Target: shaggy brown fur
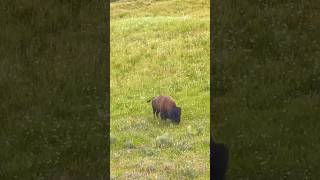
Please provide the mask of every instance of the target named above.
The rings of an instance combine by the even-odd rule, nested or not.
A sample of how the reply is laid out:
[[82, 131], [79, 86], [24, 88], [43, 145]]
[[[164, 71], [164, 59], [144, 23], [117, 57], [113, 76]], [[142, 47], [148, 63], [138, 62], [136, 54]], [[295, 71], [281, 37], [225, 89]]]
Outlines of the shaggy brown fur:
[[152, 106], [153, 110], [154, 118], [160, 114], [161, 119], [167, 119], [167, 118], [172, 120], [175, 122], [179, 123], [180, 121], [181, 112], [181, 108], [176, 106], [176, 104], [172, 98], [168, 96], [161, 96], [163, 95], [152, 98], [148, 102], [152, 101]]

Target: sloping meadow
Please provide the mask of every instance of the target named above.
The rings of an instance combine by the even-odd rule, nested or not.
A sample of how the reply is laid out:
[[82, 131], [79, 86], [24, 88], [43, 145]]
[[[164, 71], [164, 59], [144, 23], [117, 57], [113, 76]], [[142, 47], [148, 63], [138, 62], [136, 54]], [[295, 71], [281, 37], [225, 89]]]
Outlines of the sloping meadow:
[[[152, 2], [148, 5], [139, 1], [135, 2], [118, 1], [111, 5], [111, 69], [110, 74], [111, 102], [111, 176], [119, 178], [141, 178], [145, 177], [158, 178], [175, 178], [179, 177], [192, 178], [208, 178], [210, 169], [209, 163], [210, 121], [209, 112], [210, 76], [209, 67], [210, 47], [209, 16], [203, 16], [204, 12], [209, 11], [209, 3], [200, 2], [200, 5], [177, 1], [172, 2], [186, 6], [199, 7], [204, 8], [198, 16], [179, 13], [175, 8], [183, 6], [170, 6], [168, 1]], [[177, 105], [182, 107], [181, 124], [175, 125], [166, 121], [162, 121], [153, 117], [151, 105], [146, 101], [159, 94], [172, 96], [176, 101]], [[162, 6], [168, 5], [166, 11], [177, 12], [168, 15], [153, 13]], [[130, 7], [141, 8], [145, 9], [145, 15], [140, 11], [133, 11], [132, 15], [124, 13]], [[141, 6], [136, 5], [141, 2]]]

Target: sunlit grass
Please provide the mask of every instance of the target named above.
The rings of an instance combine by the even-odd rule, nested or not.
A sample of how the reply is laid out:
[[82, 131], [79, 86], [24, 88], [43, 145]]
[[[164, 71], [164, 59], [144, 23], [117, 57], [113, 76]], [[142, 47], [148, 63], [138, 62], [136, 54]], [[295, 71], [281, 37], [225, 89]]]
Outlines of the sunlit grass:
[[[210, 47], [209, 34], [209, 2], [163, 1], [150, 1], [149, 5], [141, 1], [119, 1], [112, 4], [111, 39], [111, 131], [112, 137], [116, 137], [116, 142], [111, 145], [111, 171], [114, 177], [123, 178], [139, 178], [143, 177], [158, 178], [168, 178], [177, 179], [178, 177], [207, 179], [209, 175], [209, 129], [210, 125], [209, 110], [209, 54]], [[153, 119], [151, 105], [145, 102], [152, 97], [161, 94], [171, 95], [176, 101], [177, 105], [182, 107], [182, 119], [180, 125], [174, 125], [169, 122]], [[183, 13], [176, 9], [183, 7], [192, 7], [198, 10], [199, 14], [193, 13]], [[163, 8], [172, 13], [166, 13], [159, 10]], [[201, 133], [190, 133], [190, 129], [195, 131]], [[172, 6], [174, 2], [177, 6]], [[188, 12], [188, 8], [183, 11]]]

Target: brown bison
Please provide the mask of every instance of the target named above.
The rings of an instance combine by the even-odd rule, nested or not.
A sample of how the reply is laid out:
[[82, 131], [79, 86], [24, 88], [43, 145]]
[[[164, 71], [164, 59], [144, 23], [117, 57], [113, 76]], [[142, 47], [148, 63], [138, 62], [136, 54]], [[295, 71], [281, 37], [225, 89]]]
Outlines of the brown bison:
[[181, 108], [176, 106], [176, 104], [172, 98], [168, 96], [164, 96], [160, 95], [160, 96], [153, 97], [153, 98], [147, 101], [148, 102], [152, 101], [151, 104], [153, 109], [154, 119], [156, 115], [158, 117], [160, 116], [158, 116], [160, 112], [160, 115], [161, 119], [171, 119], [173, 122], [178, 123], [180, 122], [181, 110]]

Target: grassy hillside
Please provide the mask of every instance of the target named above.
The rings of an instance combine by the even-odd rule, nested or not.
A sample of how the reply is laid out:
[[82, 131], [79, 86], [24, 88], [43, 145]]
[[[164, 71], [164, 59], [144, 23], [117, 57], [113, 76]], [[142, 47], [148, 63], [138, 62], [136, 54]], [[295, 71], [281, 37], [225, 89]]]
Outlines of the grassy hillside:
[[215, 6], [215, 22], [216, 28], [214, 41], [217, 57], [221, 57], [221, 63], [216, 59], [214, 72], [215, 98], [215, 114], [214, 128], [215, 138], [228, 144], [230, 148], [230, 168], [228, 174], [228, 179], [318, 179], [319, 175], [320, 123], [320, 87], [319, 40], [320, 34], [318, 28], [320, 16], [320, 2], [315, 0], [301, 1], [223, 1], [222, 8], [217, 0]]
[[[35, 0], [17, 1], [5, 0], [0, 2], [0, 21], [1, 25], [0, 32], [1, 45], [0, 50], [1, 57], [0, 64], [0, 119], [1, 123], [0, 138], [0, 179], [103, 179], [106, 173], [106, 166], [108, 157], [105, 128], [105, 114], [102, 110], [105, 106], [106, 99], [105, 66], [105, 51], [103, 45], [106, 34], [103, 1], [98, 1], [94, 3], [85, 0], [81, 1], [68, 0], [62, 1], [39, 1]], [[98, 60], [100, 54], [102, 59]]]
[[[209, 1], [181, 1], [177, 0], [169, 1], [127, 1], [123, 0], [111, 3], [111, 79], [110, 83], [111, 93], [111, 176], [118, 179], [130, 178], [185, 179], [190, 178], [209, 179], [209, 128], [210, 124], [209, 111], [209, 96], [210, 92], [209, 71], [210, 42], [209, 37]], [[178, 106], [182, 106], [182, 119], [180, 125], [172, 125], [171, 123], [153, 119], [152, 108], [146, 101], [154, 96], [164, 94], [172, 96], [176, 101]]]

